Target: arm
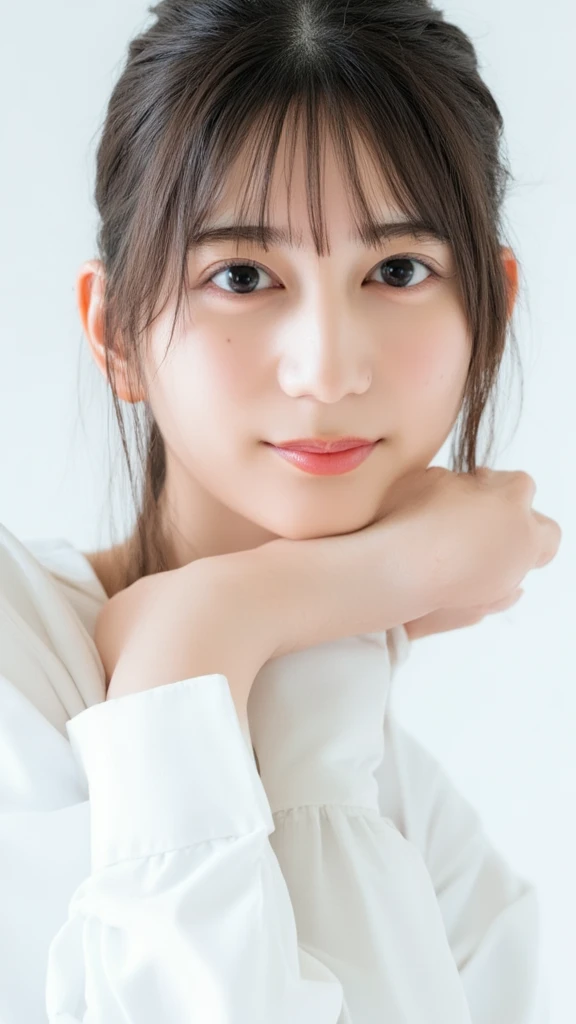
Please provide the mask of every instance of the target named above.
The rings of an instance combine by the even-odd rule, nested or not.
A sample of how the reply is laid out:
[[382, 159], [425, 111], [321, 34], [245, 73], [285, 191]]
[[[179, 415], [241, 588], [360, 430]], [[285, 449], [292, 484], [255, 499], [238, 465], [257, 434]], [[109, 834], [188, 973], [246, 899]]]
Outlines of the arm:
[[[70, 723], [70, 733], [90, 779], [93, 826], [94, 873], [72, 908], [77, 923], [56, 940], [52, 965], [54, 984], [66, 993], [67, 957], [94, 935], [93, 949], [86, 960], [88, 1004], [92, 1013], [117, 1001], [141, 1024], [139, 996], [124, 986], [123, 954], [130, 963], [143, 948], [156, 1001], [147, 1002], [153, 1020], [164, 1007], [188, 1014], [211, 994], [202, 990], [202, 975], [182, 968], [200, 961], [212, 981], [214, 1003], [230, 1021], [337, 1021], [343, 1009], [350, 1021], [365, 1021], [367, 1011], [388, 1014], [400, 1006], [407, 1020], [427, 1017], [442, 1024], [469, 1024], [462, 988], [443, 933], [441, 919], [426, 871], [407, 843], [374, 812], [375, 786], [369, 767], [380, 752], [376, 717], [367, 716], [357, 694], [358, 721], [339, 702], [355, 771], [343, 773], [328, 716], [316, 782], [324, 781], [315, 799], [334, 804], [331, 820], [309, 821], [310, 836], [285, 824], [275, 849], [279, 860], [293, 838], [301, 849], [315, 849], [316, 875], [303, 863], [292, 881], [298, 919], [280, 867], [290, 871], [290, 858], [277, 861], [267, 836], [275, 830], [267, 799], [268, 819], [258, 821], [241, 786], [245, 772], [234, 750], [239, 744], [226, 731], [223, 704], [211, 721], [183, 701], [191, 698], [192, 684], [215, 687], [214, 673], [220, 672], [220, 691], [241, 710], [250, 658], [260, 657], [272, 602], [258, 604], [266, 590], [254, 567], [264, 563], [234, 558], [225, 562], [225, 575], [211, 575], [210, 590], [199, 591], [207, 565], [173, 579], [178, 599], [180, 582], [193, 579], [201, 600], [187, 600], [188, 630], [186, 646], [174, 602], [170, 610], [171, 635], [158, 602], [149, 604], [138, 628], [131, 632], [113, 672], [111, 687], [130, 686], [130, 693], [99, 706]], [[383, 651], [372, 691], [376, 708], [382, 704]], [[161, 640], [153, 651], [142, 642], [150, 633], [152, 612]], [[310, 932], [301, 916], [305, 906], [317, 906], [319, 916]], [[185, 665], [196, 677], [168, 685], [165, 679]], [[76, 995], [70, 990], [67, 1003], [50, 1003], [55, 1019]], [[262, 785], [244, 743], [254, 786]], [[211, 774], [222, 774], [225, 782], [211, 793]], [[85, 940], [78, 943], [78, 920], [85, 918]], [[415, 970], [420, 985], [416, 996], [409, 981]], [[409, 928], [405, 916], [413, 906], [417, 920]], [[345, 886], [355, 898], [333, 899]], [[374, 906], [383, 907], [379, 925], [375, 927]], [[64, 965], [64, 976], [58, 974], [58, 956]], [[177, 960], [182, 976], [170, 965]], [[107, 964], [118, 964], [112, 976]], [[229, 679], [220, 671], [227, 663]]]
[[516, 872], [492, 844], [475, 809], [453, 784], [436, 758], [400, 725], [392, 714], [386, 714], [384, 735], [384, 757], [375, 774], [379, 789], [379, 806], [381, 814], [392, 822], [419, 852], [433, 884], [449, 944], [465, 990], [473, 1024], [549, 1024], [547, 979], [542, 962], [539, 901], [535, 886]]
[[267, 1021], [309, 1024], [337, 1024], [342, 1006], [342, 989], [335, 975], [299, 948], [289, 894], [268, 840], [273, 824], [268, 804], [224, 676], [214, 674], [180, 681], [96, 705], [72, 719], [67, 726], [74, 754], [86, 775], [90, 793], [92, 872], [75, 891], [68, 908], [68, 919], [55, 937], [48, 952], [47, 1007], [49, 1024], [159, 1024], [187, 1024], [192, 1020], [250, 1024]]
[[276, 540], [247, 553], [259, 564], [257, 589], [267, 633], [273, 640], [273, 657], [302, 650], [349, 636], [386, 631], [437, 612], [441, 601], [440, 588], [436, 581], [434, 553], [426, 544], [416, 542], [423, 530], [416, 530], [400, 518], [391, 517], [354, 535], [330, 537], [304, 541]]
[[[382, 632], [437, 610], [438, 600], [430, 560], [415, 550], [414, 531], [406, 529], [401, 519], [378, 523], [377, 535], [360, 530], [356, 537], [323, 538], [307, 541], [276, 540], [253, 550], [203, 559], [175, 570], [142, 579], [105, 603], [96, 625], [95, 640], [109, 681], [108, 698], [125, 695], [179, 679], [216, 672], [226, 675], [240, 719], [245, 718], [247, 700], [255, 675], [269, 659], [361, 633]], [[162, 637], [162, 643], [150, 644], [150, 632]]]
[[408, 1024], [471, 1024], [463, 989], [447, 940], [434, 889], [424, 863], [415, 846], [379, 813], [375, 770], [383, 756], [383, 722], [389, 689], [388, 634], [348, 638], [268, 662], [257, 676], [248, 703], [250, 729], [275, 824], [271, 842], [288, 885], [301, 944], [338, 975], [352, 1022], [402, 1021]]

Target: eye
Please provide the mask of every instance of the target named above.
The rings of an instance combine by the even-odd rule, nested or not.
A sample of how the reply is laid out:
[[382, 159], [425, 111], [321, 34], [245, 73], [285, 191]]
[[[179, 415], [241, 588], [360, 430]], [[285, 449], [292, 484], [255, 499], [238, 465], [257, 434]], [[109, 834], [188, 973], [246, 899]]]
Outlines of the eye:
[[[432, 266], [425, 261], [408, 256], [398, 256], [389, 259], [378, 265], [375, 272], [382, 273], [384, 283], [401, 290], [414, 290], [429, 280], [430, 276], [438, 277]], [[420, 268], [420, 272], [412, 270], [413, 266]], [[428, 273], [422, 278], [422, 271]], [[409, 288], [404, 287], [409, 283]]]
[[215, 282], [219, 277], [223, 279], [223, 283], [231, 286], [231, 290], [218, 284], [216, 289], [235, 295], [250, 294], [257, 290], [255, 286], [258, 282], [258, 276], [263, 275], [271, 280], [270, 275], [257, 264], [244, 261], [233, 261], [223, 265], [215, 274], [209, 278], [207, 283]]
[[[270, 280], [270, 275], [258, 264], [245, 260], [229, 261], [216, 270], [206, 282], [214, 290], [237, 296], [253, 294], [257, 291], [267, 290], [257, 286], [262, 275]], [[384, 280], [375, 282], [385, 284], [397, 290], [415, 290], [426, 284], [430, 277], [438, 278], [440, 276], [428, 262], [408, 256], [396, 256], [380, 263], [373, 273], [382, 273]], [[413, 266], [419, 267], [421, 271], [413, 271]], [[221, 283], [217, 283], [218, 278], [222, 279]]]

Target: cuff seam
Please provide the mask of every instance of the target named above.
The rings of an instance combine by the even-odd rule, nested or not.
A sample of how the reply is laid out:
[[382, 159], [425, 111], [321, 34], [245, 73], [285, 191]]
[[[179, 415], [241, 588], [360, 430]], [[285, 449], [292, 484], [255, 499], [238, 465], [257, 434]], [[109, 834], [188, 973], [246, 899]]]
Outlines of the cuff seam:
[[91, 872], [91, 877], [95, 877], [102, 872], [114, 867], [130, 864], [136, 864], [166, 855], [180, 852], [193, 851], [202, 845], [211, 844], [229, 843], [262, 833], [269, 836], [268, 827], [263, 823], [262, 827], [245, 832], [232, 833], [227, 835], [204, 838], [197, 841], [182, 844], [142, 855], [120, 857], [115, 859], [102, 862]]

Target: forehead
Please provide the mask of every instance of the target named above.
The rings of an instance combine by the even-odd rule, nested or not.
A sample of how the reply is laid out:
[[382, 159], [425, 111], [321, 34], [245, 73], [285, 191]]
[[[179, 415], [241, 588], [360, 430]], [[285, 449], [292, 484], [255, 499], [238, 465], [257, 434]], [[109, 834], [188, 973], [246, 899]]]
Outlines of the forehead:
[[[317, 149], [311, 150], [299, 125], [285, 122], [274, 159], [268, 182], [265, 177], [265, 162], [270, 153], [262, 153], [260, 162], [248, 138], [224, 178], [219, 206], [215, 213], [216, 217], [229, 217], [256, 220], [260, 210], [265, 183], [268, 184], [267, 197], [267, 222], [275, 224], [294, 224], [295, 237], [301, 241], [306, 234], [309, 220], [309, 191], [316, 188], [320, 205], [339, 220], [354, 221], [354, 211], [348, 174], [342, 163], [331, 132], [327, 127], [318, 131]], [[394, 204], [382, 174], [359, 137], [351, 138], [362, 192], [372, 203], [375, 211], [393, 213]], [[312, 170], [312, 183], [308, 176]]]
[[234, 162], [223, 176], [216, 204], [194, 241], [197, 246], [232, 240], [262, 243], [266, 246], [284, 246], [299, 249], [312, 247], [312, 206], [316, 187], [316, 197], [320, 204], [328, 238], [335, 236], [338, 241], [377, 246], [387, 239], [409, 235], [424, 241], [447, 242], [447, 235], [412, 210], [399, 209], [392, 196], [384, 174], [358, 135], [353, 138], [355, 166], [362, 198], [360, 205], [350, 182], [348, 169], [343, 164], [330, 132], [322, 132], [317, 164], [313, 163], [312, 190], [309, 175], [309, 157], [301, 131], [289, 135], [285, 124], [269, 178], [265, 174], [265, 160], [258, 164], [258, 157], [248, 139]]

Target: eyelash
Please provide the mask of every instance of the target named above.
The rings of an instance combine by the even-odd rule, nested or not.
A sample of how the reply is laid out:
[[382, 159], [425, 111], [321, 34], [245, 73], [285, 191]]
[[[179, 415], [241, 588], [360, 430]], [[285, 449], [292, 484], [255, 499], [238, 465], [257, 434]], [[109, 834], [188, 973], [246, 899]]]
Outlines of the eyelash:
[[[215, 268], [203, 285], [209, 285], [210, 289], [228, 298], [237, 299], [244, 299], [272, 289], [262, 289], [258, 291], [241, 294], [227, 291], [211, 284], [213, 278], [223, 271], [236, 266], [252, 267], [272, 276], [262, 265], [247, 259], [233, 259], [225, 262]], [[440, 275], [428, 261], [420, 257], [417, 258], [408, 254], [399, 254], [382, 261], [375, 269], [396, 260], [407, 260], [420, 264], [430, 271], [432, 278], [439, 279]], [[430, 283], [431, 277], [413, 287], [395, 288], [382, 282], [367, 282], [371, 283], [381, 283], [383, 287], [388, 287], [392, 290], [403, 292], [418, 292]]]

